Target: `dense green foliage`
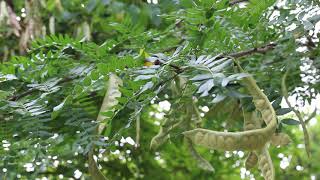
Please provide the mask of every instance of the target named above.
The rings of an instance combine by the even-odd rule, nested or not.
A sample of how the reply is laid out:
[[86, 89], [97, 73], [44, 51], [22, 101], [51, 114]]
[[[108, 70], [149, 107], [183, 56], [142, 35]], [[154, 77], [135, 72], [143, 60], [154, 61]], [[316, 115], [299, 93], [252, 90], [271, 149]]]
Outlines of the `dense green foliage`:
[[[276, 173], [276, 179], [301, 179], [320, 178], [319, 149], [318, 143], [320, 123], [315, 123], [318, 116], [310, 108], [301, 113], [309, 132], [312, 158], [307, 158], [304, 146], [306, 138], [299, 128], [301, 123], [296, 115], [301, 106], [318, 103], [320, 90], [319, 25], [320, 9], [315, 0], [290, 0], [278, 2], [274, 0], [252, 0], [242, 3], [225, 0], [163, 0], [148, 2], [138, 0], [126, 1], [105, 0], [69, 1], [49, 0], [17, 1], [1, 1], [1, 7], [11, 8], [14, 13], [0, 13], [0, 138], [2, 147], [0, 151], [0, 179], [32, 179], [45, 177], [49, 179], [78, 178], [79, 172], [85, 180], [93, 176], [88, 171], [88, 154], [93, 148], [101, 171], [108, 179], [219, 179], [262, 178], [257, 168], [246, 172], [243, 164], [247, 151], [225, 152], [196, 147], [198, 153], [213, 166], [214, 172], [202, 170], [192, 156], [182, 132], [198, 127], [220, 131], [243, 131], [242, 110], [250, 111], [254, 109], [250, 96], [241, 82], [242, 78], [252, 75], [271, 102], [278, 116], [278, 132], [286, 132], [293, 141], [288, 147], [269, 147]], [[96, 121], [106, 91], [110, 73], [117, 75], [124, 82], [120, 87], [121, 96], [112, 111], [101, 112], [106, 118], [101, 122]], [[163, 142], [152, 144], [152, 138], [157, 135], [160, 127], [169, 127], [179, 124], [158, 138]], [[286, 107], [284, 87], [297, 103]], [[239, 73], [234, 63], [236, 59], [248, 73]], [[99, 135], [96, 130], [100, 124], [106, 124], [106, 129]], [[23, 18], [18, 21], [9, 20], [14, 14]], [[286, 88], [281, 80], [286, 73]], [[154, 65], [146, 67], [146, 60]]]

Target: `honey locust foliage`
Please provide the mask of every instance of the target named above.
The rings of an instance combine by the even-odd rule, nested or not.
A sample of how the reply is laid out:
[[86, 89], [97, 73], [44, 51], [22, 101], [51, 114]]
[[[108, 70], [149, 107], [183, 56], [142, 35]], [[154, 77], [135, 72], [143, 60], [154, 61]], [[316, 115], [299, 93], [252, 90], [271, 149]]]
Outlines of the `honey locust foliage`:
[[[0, 14], [1, 34], [0, 95], [0, 136], [1, 144], [0, 179], [33, 179], [46, 177], [50, 179], [78, 177], [79, 172], [84, 179], [180, 179], [220, 179], [263, 178], [267, 180], [280, 179], [308, 178], [320, 170], [312, 160], [308, 161], [301, 158], [308, 154], [314, 155], [320, 151], [311, 143], [318, 137], [304, 128], [303, 134], [297, 131], [299, 125], [307, 126], [317, 111], [309, 117], [299, 112], [295, 106], [282, 107], [281, 100], [292, 94], [300, 102], [305, 103], [314, 101], [320, 90], [320, 69], [318, 29], [319, 19], [317, 2], [309, 0], [289, 0], [282, 2], [271, 0], [252, 0], [244, 2], [231, 1], [187, 0], [174, 1], [164, 0], [148, 2], [138, 0], [132, 1], [99, 0], [43, 1], [2, 1]], [[293, 170], [298, 165], [304, 167], [304, 171], [281, 170], [278, 153], [289, 155]], [[25, 12], [21, 8], [28, 9], [26, 16], [20, 22], [10, 18]], [[305, 151], [296, 147], [305, 144]], [[243, 168], [250, 169], [250, 174], [243, 172]]]

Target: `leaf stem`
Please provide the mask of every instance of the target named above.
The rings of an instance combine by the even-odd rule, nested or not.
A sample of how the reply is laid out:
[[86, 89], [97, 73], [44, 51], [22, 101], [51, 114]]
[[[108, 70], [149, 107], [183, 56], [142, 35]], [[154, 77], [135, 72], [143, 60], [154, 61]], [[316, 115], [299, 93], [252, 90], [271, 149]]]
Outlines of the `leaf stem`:
[[306, 125], [300, 112], [293, 107], [288, 99], [288, 93], [286, 85], [286, 79], [289, 72], [289, 70], [287, 70], [283, 76], [282, 79], [281, 87], [283, 96], [289, 108], [291, 108], [295, 114], [298, 118], [302, 127], [303, 132], [304, 136], [305, 146], [306, 152], [309, 158], [311, 156], [310, 141], [309, 135], [307, 130]]

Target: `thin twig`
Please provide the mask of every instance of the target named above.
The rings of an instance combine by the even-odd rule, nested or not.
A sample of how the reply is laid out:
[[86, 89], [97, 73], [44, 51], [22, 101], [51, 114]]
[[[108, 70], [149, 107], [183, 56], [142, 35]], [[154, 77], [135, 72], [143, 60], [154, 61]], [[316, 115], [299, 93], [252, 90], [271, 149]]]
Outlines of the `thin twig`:
[[233, 0], [229, 2], [229, 5], [232, 6], [236, 4], [238, 4], [242, 2], [247, 2], [250, 0]]
[[140, 121], [141, 115], [138, 115], [136, 118], [136, 147], [137, 149], [140, 145]]
[[309, 135], [307, 130], [306, 125], [300, 112], [294, 108], [291, 104], [288, 99], [288, 93], [286, 85], [286, 78], [289, 72], [288, 69], [284, 75], [283, 74], [281, 86], [283, 95], [285, 100], [287, 104], [293, 111], [298, 118], [302, 127], [304, 136], [305, 148], [306, 152], [309, 158], [311, 156], [310, 141]]
[[[272, 43], [265, 45], [261, 47], [249, 49], [249, 50], [242, 51], [234, 53], [227, 55], [227, 56], [235, 58], [238, 58], [250, 55], [256, 53], [264, 54], [271, 50], [273, 50], [277, 44], [275, 43]], [[222, 55], [225, 57], [226, 57], [226, 55]]]
[[317, 112], [317, 108], [314, 109], [314, 110], [310, 115], [305, 121], [306, 124], [308, 124], [310, 120], [316, 116]]

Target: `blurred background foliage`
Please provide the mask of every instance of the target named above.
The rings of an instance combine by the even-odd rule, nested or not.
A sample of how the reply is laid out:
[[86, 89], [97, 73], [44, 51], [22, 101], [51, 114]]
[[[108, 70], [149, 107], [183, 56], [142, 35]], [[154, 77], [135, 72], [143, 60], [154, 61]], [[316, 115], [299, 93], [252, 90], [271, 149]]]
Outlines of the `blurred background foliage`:
[[[230, 152], [215, 151], [196, 146], [199, 152], [215, 169], [214, 173], [201, 170], [189, 153], [179, 130], [171, 132], [168, 140], [159, 150], [153, 151], [149, 148], [152, 137], [156, 135], [160, 126], [167, 117], [182, 117], [185, 112], [180, 109], [180, 99], [176, 99], [169, 85], [158, 93], [145, 84], [161, 84], [175, 73], [166, 66], [155, 71], [144, 70], [140, 77], [134, 72], [143, 66], [145, 57], [157, 53], [162, 53], [170, 57], [181, 44], [187, 47], [172, 61], [174, 65], [180, 67], [191, 67], [188, 60], [201, 55], [233, 55], [238, 52], [247, 53], [239, 56], [246, 70], [253, 75], [278, 110], [288, 107], [284, 101], [281, 89], [281, 77], [288, 70], [287, 85], [291, 102], [301, 112], [309, 131], [312, 157], [308, 159], [305, 150], [303, 133], [294, 112], [278, 113], [282, 131], [290, 135], [292, 143], [285, 147], [269, 147], [276, 171], [276, 179], [320, 179], [320, 128], [318, 110], [319, 106], [320, 76], [319, 38], [320, 22], [320, 11], [319, 2], [315, 0], [288, 0], [284, 1], [268, 0], [232, 1], [224, 0], [68, 0], [0, 0], [0, 138], [1, 142], [0, 155], [0, 179], [90, 179], [88, 172], [87, 152], [93, 145], [98, 146], [96, 154], [102, 172], [110, 179], [262, 179], [257, 168], [249, 171], [244, 168], [244, 162], [247, 152], [238, 151]], [[226, 87], [209, 88], [199, 93], [201, 85], [193, 82], [194, 93], [188, 95], [198, 98], [196, 104], [202, 118], [202, 126], [209, 129], [222, 130], [241, 130], [242, 126], [239, 99], [246, 98], [239, 92], [232, 91], [237, 84], [231, 84]], [[123, 96], [113, 115], [108, 131], [97, 139], [94, 130], [97, 124], [95, 122], [105, 91], [105, 83], [110, 72], [116, 73], [125, 81], [122, 90]], [[183, 76], [189, 79], [204, 71], [198, 67], [184, 73]], [[141, 118], [139, 147], [136, 143], [136, 115]], [[212, 103], [214, 97], [208, 97], [204, 92], [209, 92], [224, 98], [218, 103]], [[143, 87], [147, 90], [140, 96], [135, 95]], [[232, 75], [230, 68], [225, 74]], [[294, 121], [280, 121], [290, 118]]]

